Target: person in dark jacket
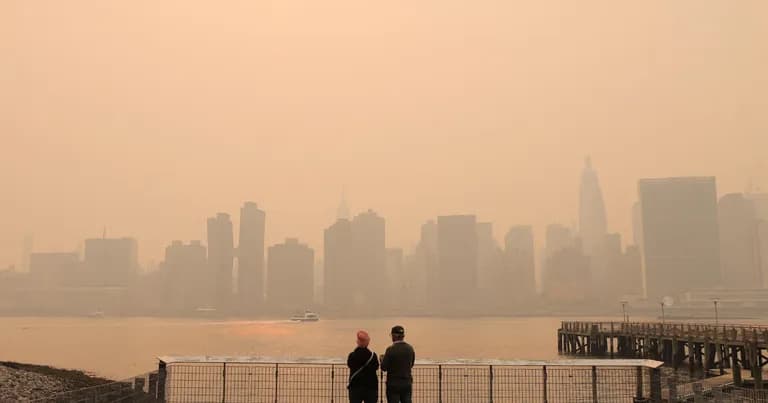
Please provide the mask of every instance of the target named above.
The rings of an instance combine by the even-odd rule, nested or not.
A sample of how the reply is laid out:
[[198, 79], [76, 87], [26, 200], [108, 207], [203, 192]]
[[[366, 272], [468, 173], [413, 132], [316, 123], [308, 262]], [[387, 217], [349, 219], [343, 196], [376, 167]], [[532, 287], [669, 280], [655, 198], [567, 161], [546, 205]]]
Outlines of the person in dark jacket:
[[350, 375], [348, 387], [350, 403], [376, 403], [378, 400], [378, 382], [377, 371], [379, 367], [379, 363], [377, 355], [368, 348], [370, 341], [370, 337], [367, 332], [361, 330], [357, 332], [357, 348], [348, 356], [347, 363], [349, 369]]
[[401, 326], [394, 326], [391, 331], [393, 343], [386, 351], [381, 364], [382, 370], [387, 372], [386, 387], [387, 403], [412, 403], [412, 383], [413, 385], [412, 371], [415, 361], [415, 353], [413, 347], [404, 341], [405, 335], [405, 329]]

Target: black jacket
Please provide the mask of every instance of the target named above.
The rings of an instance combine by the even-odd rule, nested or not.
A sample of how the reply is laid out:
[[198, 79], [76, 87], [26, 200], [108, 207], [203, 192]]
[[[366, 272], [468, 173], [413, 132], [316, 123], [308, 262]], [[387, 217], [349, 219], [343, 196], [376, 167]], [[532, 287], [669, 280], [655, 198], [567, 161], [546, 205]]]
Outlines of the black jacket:
[[[350, 380], [350, 389], [361, 388], [367, 388], [378, 389], [378, 382], [377, 371], [379, 367], [379, 363], [377, 355], [373, 352], [373, 358], [356, 377]], [[353, 352], [348, 355], [347, 364], [349, 371], [350, 378], [359, 368], [363, 367], [370, 358], [372, 353], [368, 348], [357, 347]]]
[[382, 370], [387, 372], [387, 385], [394, 386], [405, 386], [412, 385], [412, 377], [411, 370], [415, 362], [415, 353], [413, 347], [404, 341], [395, 343], [387, 349], [381, 364]]

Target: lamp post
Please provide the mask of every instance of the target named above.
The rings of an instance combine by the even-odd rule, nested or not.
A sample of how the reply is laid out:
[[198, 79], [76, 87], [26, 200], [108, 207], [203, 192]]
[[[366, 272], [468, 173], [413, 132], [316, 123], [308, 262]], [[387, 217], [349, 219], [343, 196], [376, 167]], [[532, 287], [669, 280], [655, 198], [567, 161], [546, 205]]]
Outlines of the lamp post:
[[628, 316], [626, 311], [626, 307], [629, 301], [623, 300], [621, 301], [620, 301], [622, 308], [623, 317], [623, 321], [626, 323], [628, 323]]
[[713, 298], [712, 301], [714, 305], [715, 321], [715, 326], [718, 326], [719, 318], [718, 312], [718, 308], [719, 298]]

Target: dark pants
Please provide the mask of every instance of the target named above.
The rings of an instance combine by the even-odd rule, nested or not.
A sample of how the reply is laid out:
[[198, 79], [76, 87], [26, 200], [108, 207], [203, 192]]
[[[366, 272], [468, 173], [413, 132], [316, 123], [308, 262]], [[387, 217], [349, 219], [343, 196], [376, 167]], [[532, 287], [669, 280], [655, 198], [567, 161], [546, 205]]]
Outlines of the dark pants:
[[412, 385], [387, 385], [386, 390], [387, 403], [412, 403]]
[[378, 387], [370, 388], [362, 388], [353, 388], [349, 390], [349, 397], [350, 403], [377, 403], [378, 399]]

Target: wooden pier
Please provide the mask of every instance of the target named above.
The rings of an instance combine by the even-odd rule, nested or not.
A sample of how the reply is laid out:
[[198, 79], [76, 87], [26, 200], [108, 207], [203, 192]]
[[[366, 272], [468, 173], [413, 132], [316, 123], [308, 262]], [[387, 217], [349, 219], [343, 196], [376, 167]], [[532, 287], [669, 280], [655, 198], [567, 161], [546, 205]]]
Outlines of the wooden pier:
[[733, 375], [733, 380], [736, 385], [741, 385], [743, 381], [742, 370], [750, 371], [756, 388], [763, 389], [763, 368], [768, 362], [768, 326], [725, 324], [677, 323], [607, 322], [563, 321], [558, 332], [558, 350], [561, 354], [570, 355], [628, 357], [652, 359], [665, 362], [676, 369], [687, 364], [691, 372], [719, 370], [722, 376], [727, 368]]

